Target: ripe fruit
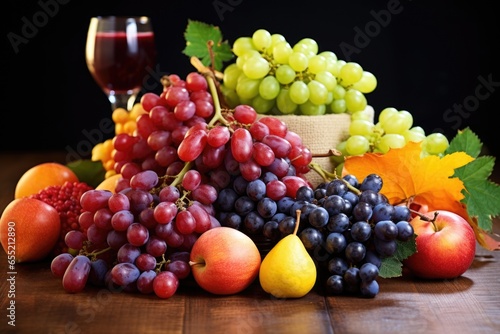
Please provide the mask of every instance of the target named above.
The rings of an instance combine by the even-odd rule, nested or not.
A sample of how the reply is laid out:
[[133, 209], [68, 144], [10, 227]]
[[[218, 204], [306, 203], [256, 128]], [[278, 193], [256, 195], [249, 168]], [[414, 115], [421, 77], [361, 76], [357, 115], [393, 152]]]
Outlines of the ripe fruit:
[[14, 256], [16, 262], [32, 262], [42, 260], [47, 256], [57, 243], [60, 233], [61, 227], [59, 215], [56, 209], [50, 205], [37, 199], [25, 197], [11, 201], [4, 210], [0, 219], [0, 240], [3, 248], [9, 257]]
[[95, 189], [98, 190], [108, 190], [112, 192], [112, 193], [116, 193], [115, 192], [116, 185], [118, 180], [122, 177], [121, 174], [117, 174], [113, 175], [104, 179]]
[[39, 199], [55, 208], [59, 215], [61, 228], [59, 240], [56, 246], [53, 250], [53, 255], [57, 255], [68, 251], [68, 248], [65, 242], [65, 236], [70, 231], [75, 230], [84, 232], [79, 223], [79, 216], [82, 211], [82, 208], [80, 204], [80, 198], [85, 191], [93, 189], [94, 188], [83, 182], [66, 182], [61, 186], [57, 185], [47, 187], [36, 194], [29, 196], [31, 198]]
[[[410, 221], [417, 236], [416, 241], [417, 252], [403, 262], [407, 269], [414, 275], [418, 277], [432, 279], [449, 279], [457, 277], [463, 274], [471, 265], [475, 256], [476, 242], [474, 231], [468, 222], [456, 213], [440, 210], [438, 211], [432, 211], [425, 214], [431, 221], [423, 220], [421, 216], [417, 216]], [[433, 218], [437, 212], [437, 217]]]
[[21, 198], [27, 196], [37, 193], [48, 186], [57, 185], [62, 186], [66, 181], [75, 182], [79, 181], [77, 175], [68, 167], [62, 164], [54, 162], [46, 162], [33, 166], [24, 173], [18, 181], [15, 190], [15, 199]]
[[215, 227], [201, 234], [194, 244], [191, 251], [190, 258], [191, 269], [195, 280], [202, 288], [209, 292], [214, 294], [225, 295], [234, 294], [240, 292], [246, 288], [254, 281], [258, 274], [261, 261], [260, 253], [257, 247], [251, 238], [242, 232], [236, 229], [228, 227]]
[[305, 296], [313, 287], [316, 281], [317, 272], [315, 264], [298, 235], [297, 234], [299, 223], [298, 217], [293, 234], [288, 235], [282, 239], [271, 249], [262, 262], [259, 275], [260, 283], [264, 290], [277, 298], [299, 298]]

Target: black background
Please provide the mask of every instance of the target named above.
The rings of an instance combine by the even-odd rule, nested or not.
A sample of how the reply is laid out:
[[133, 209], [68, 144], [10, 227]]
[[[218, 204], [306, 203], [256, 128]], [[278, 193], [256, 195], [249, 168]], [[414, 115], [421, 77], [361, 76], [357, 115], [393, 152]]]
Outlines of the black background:
[[[24, 1], [10, 0], [2, 2], [4, 25], [1, 72], [3, 101], [0, 134], [0, 150], [35, 150], [57, 149], [76, 150], [82, 155], [90, 154], [90, 145], [107, 138], [105, 133], [101, 139], [97, 134], [103, 119], [109, 119], [111, 112], [108, 100], [93, 80], [86, 67], [84, 55], [85, 40], [90, 17], [98, 15], [147, 15], [152, 18], [158, 53], [158, 71], [164, 74], [177, 74], [184, 78], [193, 68], [182, 51], [185, 47], [184, 32], [189, 18], [220, 27], [224, 38], [232, 44], [237, 37], [250, 36], [256, 29], [263, 28], [273, 33], [280, 33], [292, 44], [305, 37], [313, 38], [318, 42], [320, 51], [334, 51], [340, 59], [358, 62], [364, 69], [374, 73], [378, 80], [378, 87], [366, 97], [377, 113], [388, 106], [409, 110], [414, 118], [414, 125], [422, 126], [428, 133], [439, 131], [451, 138], [461, 129], [469, 126], [484, 143], [485, 153], [498, 156], [497, 134], [499, 126], [492, 120], [498, 118], [500, 78], [498, 70], [500, 30], [498, 16], [488, 2], [476, 1], [467, 2], [402, 0], [376, 1], [298, 1], [296, 5], [289, 1], [254, 0], [166, 1], [102, 1], [52, 0]], [[26, 22], [37, 23], [37, 30], [16, 51], [8, 37], [16, 35], [26, 37]], [[357, 47], [357, 51], [347, 55], [343, 46]], [[389, 6], [396, 6], [398, 12], [388, 13]], [[462, 113], [457, 113], [453, 106], [462, 106]], [[369, 34], [363, 40], [360, 31]]]

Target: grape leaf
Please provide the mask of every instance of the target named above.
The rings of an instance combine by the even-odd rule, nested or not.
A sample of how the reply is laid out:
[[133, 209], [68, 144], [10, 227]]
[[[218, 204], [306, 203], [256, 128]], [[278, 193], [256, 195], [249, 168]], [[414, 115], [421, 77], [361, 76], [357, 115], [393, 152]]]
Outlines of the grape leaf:
[[463, 190], [464, 198], [461, 202], [465, 205], [468, 220], [473, 222], [473, 226], [482, 246], [490, 250], [500, 250], [500, 243], [490, 236], [493, 226], [492, 218], [500, 215], [500, 186], [489, 180], [495, 164], [495, 158], [491, 156], [479, 156], [482, 148], [482, 144], [478, 137], [468, 127], [464, 130], [459, 132], [452, 140], [449, 147], [446, 152], [447, 154], [459, 151], [464, 151], [477, 158], [470, 163], [456, 170], [454, 175], [463, 181], [465, 189]]
[[98, 186], [104, 179], [105, 173], [106, 172], [103, 166], [101, 161], [92, 161], [87, 159], [83, 159], [70, 162], [67, 165], [77, 176], [80, 182], [85, 182], [90, 186], [94, 188]]
[[457, 135], [452, 139], [449, 146], [445, 152], [445, 154], [448, 154], [461, 151], [466, 153], [475, 158], [479, 156], [482, 148], [482, 144], [477, 135], [473, 132], [472, 132], [470, 128], [463, 129], [465, 130], [458, 131]]
[[[231, 48], [227, 41], [223, 41], [222, 34], [219, 27], [207, 24], [203, 22], [192, 20], [188, 20], [188, 24], [184, 34], [186, 42], [186, 46], [182, 52], [189, 57], [197, 57], [204, 65], [208, 67], [212, 66], [215, 70], [221, 71], [223, 67], [223, 63], [234, 58]], [[208, 42], [213, 41], [213, 45], [209, 47]], [[213, 61], [211, 55], [211, 51], [213, 55]]]
[[393, 256], [382, 259], [382, 263], [380, 268], [379, 275], [380, 277], [385, 278], [397, 277], [402, 275], [402, 261], [410, 256], [416, 252], [416, 243], [415, 241], [416, 237], [414, 234], [413, 238], [405, 242], [397, 241], [397, 248], [396, 252]]

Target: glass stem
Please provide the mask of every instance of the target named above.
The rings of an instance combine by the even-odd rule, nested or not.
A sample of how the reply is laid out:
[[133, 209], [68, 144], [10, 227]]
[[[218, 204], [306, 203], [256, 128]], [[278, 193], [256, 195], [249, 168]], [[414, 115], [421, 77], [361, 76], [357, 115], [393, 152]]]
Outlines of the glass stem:
[[112, 94], [114, 95], [109, 95], [108, 98], [111, 104], [112, 110], [113, 111], [118, 108], [123, 108], [127, 110], [127, 111], [131, 111], [132, 108], [135, 102], [137, 95], [138, 94]]

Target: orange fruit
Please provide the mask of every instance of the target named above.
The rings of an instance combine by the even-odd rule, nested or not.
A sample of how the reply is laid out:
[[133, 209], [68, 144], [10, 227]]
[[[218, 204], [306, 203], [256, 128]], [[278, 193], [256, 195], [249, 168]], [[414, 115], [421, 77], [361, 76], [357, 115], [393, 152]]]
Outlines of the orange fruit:
[[41, 200], [24, 197], [10, 202], [4, 210], [0, 219], [0, 241], [3, 248], [7, 254], [9, 260], [14, 258], [17, 263], [26, 262], [33, 262], [41, 260], [48, 256], [48, 255], [55, 246], [59, 238], [61, 227], [59, 214], [55, 208]]
[[121, 174], [115, 174], [103, 180], [95, 189], [98, 190], [108, 190], [112, 192], [112, 193], [116, 193], [115, 192], [116, 185], [118, 180], [121, 179]]
[[79, 182], [77, 175], [67, 166], [56, 162], [46, 162], [34, 166], [25, 172], [18, 181], [15, 190], [14, 198], [17, 199], [38, 193], [40, 190], [44, 189], [48, 186], [58, 185], [62, 186], [66, 181], [73, 182]]

